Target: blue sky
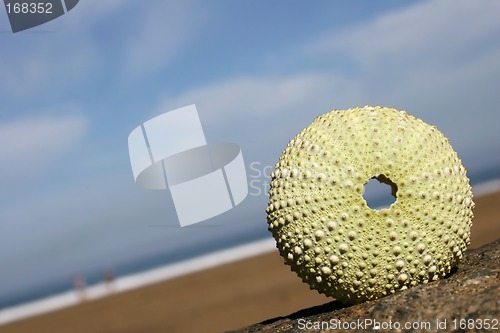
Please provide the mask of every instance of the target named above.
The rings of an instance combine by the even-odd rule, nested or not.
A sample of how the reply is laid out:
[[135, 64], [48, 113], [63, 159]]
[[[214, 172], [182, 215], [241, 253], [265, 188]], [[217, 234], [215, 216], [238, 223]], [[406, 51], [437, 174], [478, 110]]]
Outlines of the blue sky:
[[266, 195], [251, 195], [238, 207], [208, 222], [207, 227], [175, 228], [177, 218], [168, 191], [146, 191], [134, 185], [128, 154], [127, 136], [136, 126], [161, 113], [195, 103], [208, 141], [228, 141], [241, 145], [249, 176], [258, 174], [250, 165], [273, 166], [289, 140], [319, 115], [334, 109], [372, 104], [400, 108], [438, 127], [449, 139], [471, 174], [500, 167], [500, 111], [500, 39], [499, 2], [490, 1], [315, 1], [178, 1], [86, 0], [62, 17], [36, 28], [15, 34], [11, 33], [5, 11], [0, 10], [0, 268], [0, 297], [76, 274], [111, 267], [161, 254], [180, 253], [266, 229]]

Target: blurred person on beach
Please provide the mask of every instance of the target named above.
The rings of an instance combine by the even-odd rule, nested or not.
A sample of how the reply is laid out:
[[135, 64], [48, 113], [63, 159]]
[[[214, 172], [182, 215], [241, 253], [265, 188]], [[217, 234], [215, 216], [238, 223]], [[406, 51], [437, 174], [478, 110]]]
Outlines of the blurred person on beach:
[[103, 271], [103, 277], [108, 293], [113, 293], [116, 291], [115, 284], [115, 275], [113, 269], [109, 268]]
[[79, 298], [80, 302], [84, 302], [87, 300], [86, 287], [86, 280], [84, 276], [80, 274], [78, 274], [74, 276], [73, 281], [74, 287]]

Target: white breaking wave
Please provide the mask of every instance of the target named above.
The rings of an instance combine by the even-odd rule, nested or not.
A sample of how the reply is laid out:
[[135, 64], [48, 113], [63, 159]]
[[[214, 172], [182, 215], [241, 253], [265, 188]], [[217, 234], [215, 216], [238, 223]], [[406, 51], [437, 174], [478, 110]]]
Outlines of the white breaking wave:
[[498, 192], [500, 191], [500, 179], [496, 179], [485, 182], [477, 184], [472, 186], [472, 191], [474, 196], [477, 197], [483, 196]]

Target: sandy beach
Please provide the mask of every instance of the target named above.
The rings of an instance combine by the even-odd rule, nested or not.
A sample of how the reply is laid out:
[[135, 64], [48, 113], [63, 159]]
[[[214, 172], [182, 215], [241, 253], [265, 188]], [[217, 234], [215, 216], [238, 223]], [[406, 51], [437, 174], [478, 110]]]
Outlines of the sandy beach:
[[[219, 332], [234, 329], [275, 317], [286, 315], [304, 308], [328, 302], [332, 300], [310, 290], [283, 262], [277, 251], [217, 267], [94, 301], [87, 302], [58, 311], [11, 323], [0, 327], [2, 333], [31, 333], [35, 332], [66, 333], [119, 333], [188, 332]], [[500, 191], [475, 198], [476, 205], [474, 223], [470, 248], [475, 248], [500, 238]]]

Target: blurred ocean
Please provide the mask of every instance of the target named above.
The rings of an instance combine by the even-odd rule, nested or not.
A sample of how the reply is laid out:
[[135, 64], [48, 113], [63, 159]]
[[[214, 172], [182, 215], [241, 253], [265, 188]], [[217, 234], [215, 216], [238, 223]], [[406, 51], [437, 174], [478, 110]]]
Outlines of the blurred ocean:
[[[182, 251], [155, 256], [138, 262], [131, 262], [125, 265], [113, 267], [113, 272], [116, 277], [113, 283], [114, 292], [120, 292], [176, 277], [193, 272], [242, 259], [275, 250], [275, 244], [270, 233], [260, 231], [235, 238], [229, 239], [225, 242], [217, 242], [204, 247], [194, 247], [189, 251]], [[0, 300], [0, 325], [9, 322], [27, 317], [32, 315], [50, 311], [76, 304], [80, 301], [79, 297], [73, 286], [73, 276], [68, 276], [67, 278], [18, 294]], [[468, 173], [475, 197], [500, 190], [500, 169], [495, 168], [478, 173]], [[110, 294], [109, 286], [104, 283], [102, 270], [93, 272], [87, 272], [85, 276], [87, 299], [96, 299]], [[388, 204], [388, 198], [371, 201], [376, 206], [380, 207]]]

